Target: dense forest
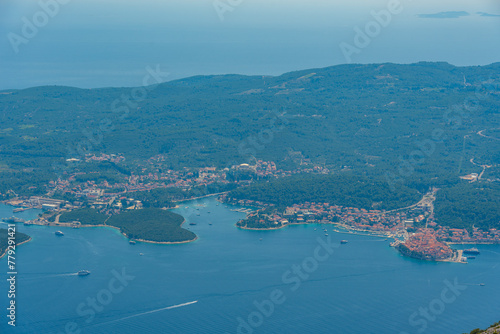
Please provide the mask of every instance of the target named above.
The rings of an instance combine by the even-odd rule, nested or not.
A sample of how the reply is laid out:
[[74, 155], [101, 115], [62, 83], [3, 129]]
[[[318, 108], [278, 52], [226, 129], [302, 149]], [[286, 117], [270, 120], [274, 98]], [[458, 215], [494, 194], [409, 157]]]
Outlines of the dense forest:
[[152, 208], [126, 211], [111, 217], [106, 224], [117, 227], [130, 239], [139, 239], [157, 242], [179, 242], [194, 240], [197, 236], [192, 232], [182, 228], [181, 225], [184, 220], [182, 216], [166, 210]]
[[[0, 229], [0, 257], [3, 256], [8, 247], [8, 238], [9, 236], [8, 231], [9, 230], [1, 228], [3, 229]], [[19, 232], [16, 231], [15, 235], [15, 239], [16, 245], [26, 241], [27, 240], [31, 238], [27, 235], [23, 233]]]
[[308, 202], [327, 203], [340, 206], [370, 209], [387, 210], [405, 207], [416, 203], [423, 196], [418, 191], [404, 186], [400, 186], [393, 190], [383, 179], [378, 180], [350, 173], [344, 173], [333, 175], [301, 175], [253, 185], [237, 189], [229, 193], [228, 197], [239, 199], [247, 199], [287, 206]]
[[470, 230], [473, 226], [483, 230], [488, 230], [491, 228], [500, 228], [500, 185], [493, 183], [464, 183], [451, 187], [442, 189], [438, 191], [435, 203], [435, 217], [437, 222], [441, 225], [456, 228], [466, 228]]
[[107, 225], [119, 228], [128, 238], [145, 240], [159, 242], [179, 242], [192, 240], [196, 238], [195, 234], [182, 228], [181, 225], [184, 220], [182, 216], [169, 211], [155, 208], [149, 208], [138, 210], [128, 210], [121, 213], [110, 216], [104, 214], [95, 209], [89, 208], [85, 208], [62, 213], [60, 217], [60, 222], [80, 221], [83, 225]]
[[88, 208], [82, 208], [84, 209], [79, 209], [71, 211], [67, 211], [63, 212], [59, 218], [59, 222], [64, 223], [75, 221], [79, 221], [82, 225], [101, 225], [105, 223], [109, 216], [105, 214], [101, 213], [94, 209]]

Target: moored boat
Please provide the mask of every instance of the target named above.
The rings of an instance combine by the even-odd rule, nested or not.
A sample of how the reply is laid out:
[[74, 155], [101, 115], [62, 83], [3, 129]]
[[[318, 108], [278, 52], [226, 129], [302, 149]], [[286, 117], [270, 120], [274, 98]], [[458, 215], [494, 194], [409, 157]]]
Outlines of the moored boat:
[[463, 251], [463, 255], [464, 254], [479, 255], [480, 253], [478, 249], [476, 248], [472, 248], [468, 249], [464, 249]]

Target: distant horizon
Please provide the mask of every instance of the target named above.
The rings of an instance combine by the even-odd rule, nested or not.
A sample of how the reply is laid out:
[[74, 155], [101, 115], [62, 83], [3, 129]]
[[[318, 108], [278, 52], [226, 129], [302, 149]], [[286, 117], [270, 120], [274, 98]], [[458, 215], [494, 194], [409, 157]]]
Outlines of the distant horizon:
[[[379, 62], [357, 63], [345, 63], [337, 64], [321, 67], [317, 67], [296, 69], [276, 74], [268, 74], [258, 73], [254, 74], [234, 73], [224, 73], [202, 74], [195, 74], [163, 81], [160, 83], [165, 83], [183, 80], [197, 77], [224, 76], [229, 75], [253, 77], [263, 76], [272, 77], [278, 77], [290, 73], [310, 70], [319, 69], [323, 69], [333, 67], [351, 65], [353, 66], [358, 65], [380, 65], [384, 64], [407, 65], [412, 65], [420, 63], [445, 63], [458, 68], [467, 67], [482, 67], [489, 66], [500, 63], [500, 60], [485, 64], [458, 65], [451, 63], [448, 61], [432, 61], [423, 60], [419, 61], [406, 63], [400, 62]], [[63, 87], [87, 90], [85, 89], [98, 89], [121, 88], [130, 88], [139, 87], [142, 85], [130, 86], [123, 86], [119, 85], [115, 86], [103, 86], [81, 87], [68, 85], [47, 83], [46, 84], [16, 88], [0, 88], [0, 92], [5, 92], [11, 90], [23, 90], [42, 87]]]
[[233, 73], [244, 75], [278, 75], [299, 69], [321, 68], [349, 63], [367, 64], [388, 62], [406, 64], [422, 61], [446, 61], [457, 66], [473, 66], [490, 64], [498, 60], [500, 48], [500, 4], [494, 0], [444, 0], [437, 2], [430, 0], [413, 1], [405, 0], [359, 0], [352, 4], [337, 0], [307, 2], [296, 0], [270, 0], [238, 1], [216, 0], [169, 1], [147, 0], [140, 3], [114, 0], [77, 2], [73, 1], [27, 1], [5, 0], [0, 3], [0, 89], [19, 89], [47, 85], [59, 85], [84, 88], [140, 86], [146, 67], [159, 65], [163, 71], [169, 72], [168, 81], [199, 75], [219, 75]]

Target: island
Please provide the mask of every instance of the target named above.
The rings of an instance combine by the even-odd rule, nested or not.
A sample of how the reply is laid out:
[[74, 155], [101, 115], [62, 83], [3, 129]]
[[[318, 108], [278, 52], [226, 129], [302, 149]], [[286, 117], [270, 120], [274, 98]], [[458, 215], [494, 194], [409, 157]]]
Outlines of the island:
[[62, 226], [77, 228], [84, 227], [110, 227], [118, 229], [123, 235], [131, 240], [150, 243], [167, 244], [187, 243], [196, 240], [197, 236], [192, 232], [181, 227], [185, 220], [182, 216], [164, 209], [154, 208], [148, 208], [133, 210], [127, 210], [111, 215], [105, 214], [94, 208], [81, 208], [69, 211], [64, 211], [55, 215], [48, 215], [48, 219], [41, 217], [28, 222], [27, 224]]
[[[0, 258], [2, 258], [6, 253], [8, 249], [8, 239], [9, 235], [7, 229], [0, 229]], [[16, 231], [15, 236], [15, 243], [16, 247], [30, 241], [31, 237], [23, 233], [19, 232]]]

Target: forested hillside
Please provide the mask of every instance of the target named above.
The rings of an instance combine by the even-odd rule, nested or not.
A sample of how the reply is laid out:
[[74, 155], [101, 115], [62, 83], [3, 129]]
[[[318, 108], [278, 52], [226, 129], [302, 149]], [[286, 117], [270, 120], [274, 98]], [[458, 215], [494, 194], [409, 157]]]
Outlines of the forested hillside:
[[[138, 100], [132, 97], [133, 88], [81, 89], [55, 86], [6, 91], [0, 93], [0, 162], [1, 192], [14, 188], [28, 192], [27, 183], [36, 185], [54, 177], [54, 172], [68, 167], [64, 159], [78, 158], [87, 153], [124, 153], [129, 165], [158, 154], [167, 154], [169, 167], [176, 168], [187, 166], [226, 166], [250, 161], [252, 157], [275, 161], [280, 167], [293, 168], [305, 160], [322, 164], [336, 170], [347, 166], [375, 174], [390, 172], [402, 177], [399, 182], [410, 182], [414, 179], [446, 179], [448, 175], [478, 169], [468, 161], [471, 156], [483, 163], [498, 164], [498, 154], [500, 142], [477, 135], [480, 130], [500, 128], [498, 113], [500, 102], [498, 82], [500, 63], [479, 67], [457, 67], [444, 63], [418, 63], [409, 65], [384, 64], [362, 65], [346, 65], [288, 73], [278, 77], [233, 75], [196, 77], [165, 83], [149, 89]], [[411, 161], [409, 171], [401, 172], [402, 161]], [[411, 152], [424, 149], [424, 157], [419, 153], [410, 160]], [[419, 148], [427, 139], [432, 141], [428, 149]]]
[[490, 184], [480, 183], [461, 183], [459, 185], [439, 190], [437, 196], [435, 204], [436, 208], [435, 213], [436, 219], [439, 224], [456, 228], [472, 228], [473, 226], [483, 230], [487, 230], [500, 227], [500, 188], [498, 184], [494, 183]]
[[229, 193], [228, 197], [239, 199], [248, 199], [286, 206], [308, 202], [323, 203], [347, 207], [363, 208], [367, 210], [387, 210], [405, 207], [417, 203], [422, 195], [415, 190], [404, 186], [391, 190], [387, 183], [382, 180], [375, 180], [362, 176], [347, 174], [339, 175], [315, 175], [299, 176], [281, 179], [266, 183], [257, 184], [247, 187], [240, 188]]
[[[274, 161], [281, 170], [295, 170], [321, 166], [333, 174], [346, 171], [378, 180], [379, 193], [373, 193], [373, 198], [350, 198], [349, 202], [365, 207], [381, 201], [389, 209], [396, 202], [407, 203], [413, 195], [392, 200], [391, 194], [407, 187], [423, 194], [432, 185], [444, 189], [458, 184], [461, 176], [471, 173], [481, 173], [483, 166], [488, 166], [480, 183], [497, 182], [500, 174], [500, 116], [500, 63], [483, 66], [458, 67], [445, 63], [422, 62], [408, 65], [391, 64], [345, 65], [287, 73], [277, 77], [229, 75], [191, 77], [144, 88], [119, 88], [85, 89], [53, 86], [0, 91], [0, 197], [47, 194], [47, 183], [62, 176], [75, 175], [76, 181], [89, 184], [105, 181], [112, 185], [142, 173], [144, 161], [158, 155], [165, 157], [163, 169], [183, 170], [187, 167], [228, 167], [257, 160]], [[443, 197], [436, 204], [440, 221], [459, 226], [473, 220]], [[139, 197], [150, 207], [170, 206], [172, 200], [178, 199], [176, 194], [139, 193]], [[124, 158], [120, 163], [81, 163], [87, 155], [118, 154]], [[498, 187], [491, 187], [488, 196], [498, 196]], [[496, 219], [486, 214], [484, 224], [489, 224]], [[455, 196], [442, 190], [442, 196]], [[56, 192], [53, 196], [68, 196]], [[392, 192], [383, 187], [384, 181]], [[468, 195], [477, 195], [478, 189]]]

